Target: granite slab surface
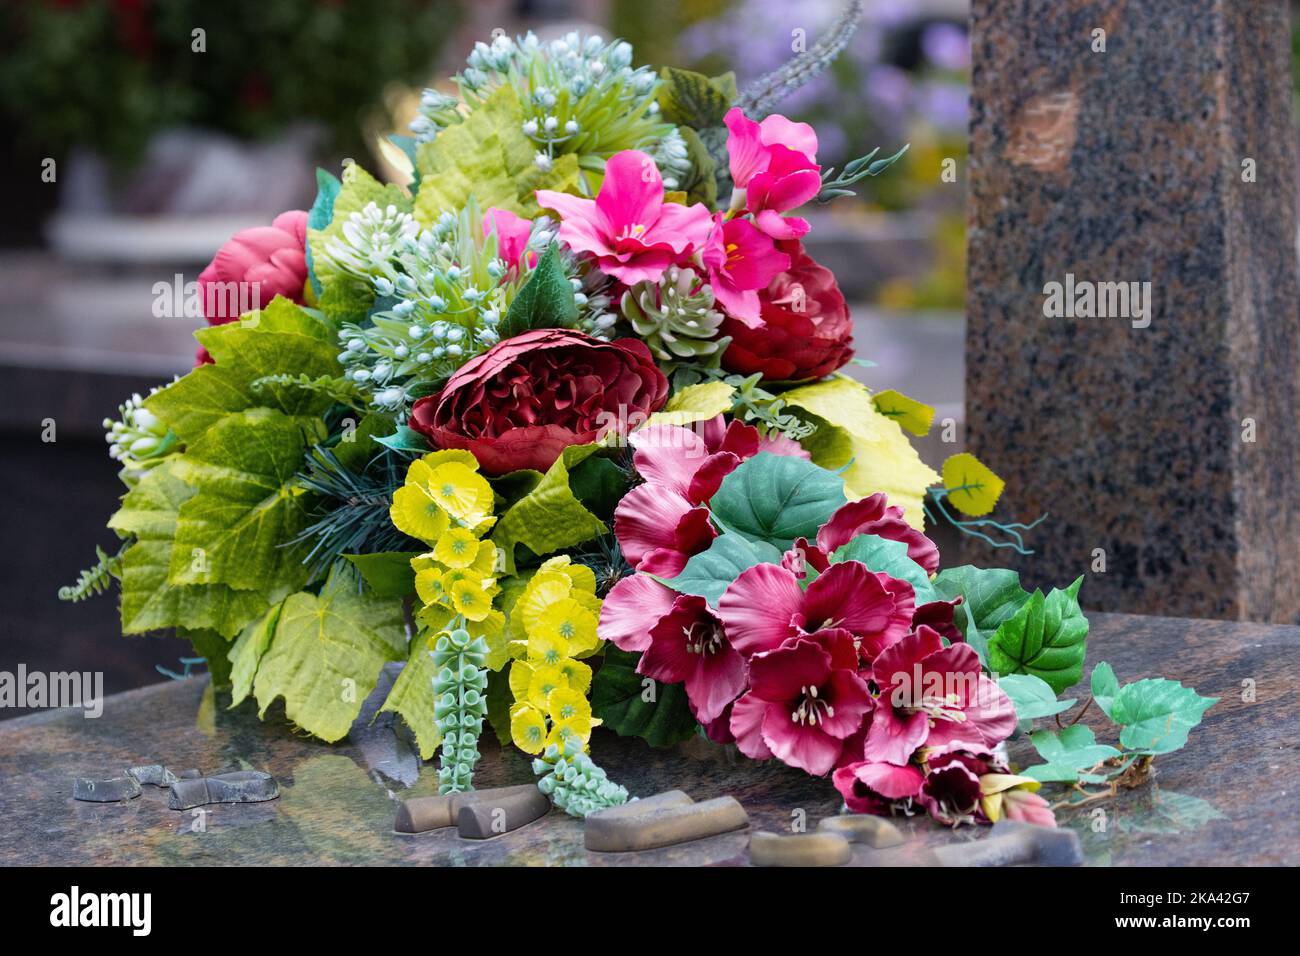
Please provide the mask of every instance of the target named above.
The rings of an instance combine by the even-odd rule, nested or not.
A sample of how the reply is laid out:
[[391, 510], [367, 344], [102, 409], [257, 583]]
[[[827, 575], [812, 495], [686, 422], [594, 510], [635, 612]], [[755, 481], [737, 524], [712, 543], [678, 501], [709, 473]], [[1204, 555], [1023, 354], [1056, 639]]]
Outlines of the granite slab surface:
[[[327, 745], [297, 736], [274, 710], [260, 723], [250, 702], [231, 711], [225, 694], [214, 694], [206, 678], [192, 678], [111, 696], [98, 720], [67, 711], [43, 712], [0, 723], [0, 864], [124, 865], [627, 865], [732, 865], [744, 863], [748, 834], [743, 830], [676, 847], [631, 854], [590, 853], [583, 847], [581, 823], [556, 811], [517, 831], [484, 841], [463, 840], [451, 828], [412, 836], [392, 832], [393, 799], [436, 792], [435, 766], [419, 762], [403, 729], [381, 718], [366, 726], [363, 720], [341, 744]], [[1300, 863], [1296, 818], [1300, 792], [1300, 714], [1293, 689], [1300, 683], [1300, 627], [1101, 614], [1094, 616], [1089, 661], [1110, 660], [1123, 683], [1146, 676], [1171, 676], [1220, 699], [1182, 751], [1158, 759], [1156, 780], [1093, 808], [1060, 812], [1061, 823], [1079, 830], [1088, 865], [1256, 865]], [[839, 812], [840, 800], [832, 785], [771, 761], [758, 764], [700, 739], [665, 751], [598, 729], [591, 744], [595, 759], [636, 795], [681, 787], [698, 800], [731, 793], [747, 807], [753, 828], [787, 832], [799, 820], [812, 830], [820, 818]], [[84, 804], [71, 798], [74, 776], [116, 777], [128, 766], [154, 762], [211, 773], [234, 768], [266, 770], [278, 778], [282, 796], [270, 802], [172, 812], [164, 790], [146, 787], [142, 796], [122, 804]], [[525, 757], [511, 748], [503, 752], [488, 731], [475, 783], [482, 787], [524, 783], [533, 779]], [[980, 829], [947, 830], [920, 816], [897, 821], [919, 846], [986, 837]], [[1012, 744], [1013, 758], [1030, 758], [1027, 741]], [[1100, 741], [1113, 740], [1113, 732], [1098, 725]]]

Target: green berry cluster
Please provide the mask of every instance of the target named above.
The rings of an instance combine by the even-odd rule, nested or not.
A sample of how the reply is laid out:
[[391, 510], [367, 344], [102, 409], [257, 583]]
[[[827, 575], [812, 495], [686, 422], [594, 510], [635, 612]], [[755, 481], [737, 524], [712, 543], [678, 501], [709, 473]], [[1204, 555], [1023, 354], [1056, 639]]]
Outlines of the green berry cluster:
[[471, 790], [473, 769], [480, 756], [477, 745], [487, 708], [486, 694], [488, 675], [486, 661], [489, 650], [483, 637], [472, 638], [464, 628], [456, 628], [440, 635], [431, 653], [438, 672], [433, 679], [435, 719], [442, 735], [439, 787], [441, 794]]
[[604, 770], [596, 765], [584, 751], [581, 741], [575, 738], [567, 739], [562, 750], [557, 744], [549, 744], [539, 758], [532, 762], [534, 773], [539, 777], [538, 786], [541, 791], [551, 797], [555, 805], [571, 815], [581, 819], [598, 810], [626, 803], [629, 795], [625, 788], [609, 780]]

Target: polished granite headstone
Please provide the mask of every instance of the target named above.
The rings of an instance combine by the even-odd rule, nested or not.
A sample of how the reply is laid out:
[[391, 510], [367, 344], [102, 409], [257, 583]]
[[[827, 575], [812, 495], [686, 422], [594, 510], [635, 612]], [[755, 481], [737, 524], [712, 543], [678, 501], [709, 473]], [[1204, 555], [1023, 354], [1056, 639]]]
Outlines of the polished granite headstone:
[[[308, 865], [410, 864], [475, 865], [742, 865], [753, 833], [813, 833], [843, 805], [829, 779], [813, 777], [772, 760], [756, 762], [699, 739], [662, 751], [598, 728], [592, 739], [593, 758], [619, 783], [641, 798], [680, 788], [698, 803], [730, 795], [742, 804], [750, 824], [694, 841], [629, 853], [587, 850], [582, 823], [556, 810], [499, 837], [465, 839], [447, 816], [426, 833], [394, 833], [395, 803], [436, 793], [437, 763], [420, 763], [392, 713], [358, 721], [349, 737], [333, 746], [302, 738], [273, 710], [262, 723], [251, 700], [231, 711], [227, 693], [214, 694], [206, 678], [191, 678], [108, 697], [99, 719], [85, 719], [79, 711], [42, 713], [0, 722], [0, 864]], [[1060, 824], [1077, 832], [1086, 863], [1096, 865], [1294, 865], [1300, 862], [1294, 795], [1300, 791], [1300, 764], [1295, 759], [1300, 713], [1294, 689], [1300, 682], [1300, 628], [1097, 614], [1090, 637], [1090, 658], [1111, 662], [1122, 682], [1163, 674], [1220, 698], [1180, 752], [1156, 758], [1156, 778], [1111, 800], [1060, 813]], [[166, 791], [152, 786], [128, 802], [95, 804], [74, 800], [74, 777], [107, 778], [143, 757], [210, 772], [231, 767], [272, 773], [281, 790], [278, 800], [170, 810]], [[950, 829], [918, 816], [893, 820], [899, 831], [863, 835], [854, 853], [885, 853], [891, 865], [934, 865], [937, 847], [997, 837], [991, 827]], [[502, 749], [488, 730], [474, 784], [481, 788], [530, 784], [534, 779], [527, 756], [512, 748]], [[1116, 737], [1092, 707], [1084, 718], [1108, 744]], [[1024, 738], [1010, 745], [1013, 760], [1038, 762]], [[976, 856], [1010, 858], [1000, 843], [970, 849]]]
[[[1105, 573], [1090, 573], [1082, 591], [1086, 606], [1113, 610], [1292, 622], [1300, 619], [1300, 369], [1300, 299], [1297, 295], [1290, 33], [1286, 0], [972, 0], [973, 81], [969, 203], [967, 446], [1007, 480], [1004, 502], [1024, 521], [1048, 511], [1050, 520], [1033, 535], [1033, 558], [1015, 559], [1033, 582], [1062, 585], [1104, 558]], [[1087, 317], [1086, 284], [1131, 283], [1150, 282], [1147, 315], [1115, 295], [1109, 317]], [[1055, 281], [1082, 309], [1073, 316], [1045, 316], [1046, 287]]]

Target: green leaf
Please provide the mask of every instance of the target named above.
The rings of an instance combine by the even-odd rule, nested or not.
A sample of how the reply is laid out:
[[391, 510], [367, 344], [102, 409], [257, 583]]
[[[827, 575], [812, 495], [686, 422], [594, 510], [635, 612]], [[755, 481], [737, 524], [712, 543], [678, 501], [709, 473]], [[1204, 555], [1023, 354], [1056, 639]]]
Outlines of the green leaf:
[[415, 594], [414, 573], [410, 561], [420, 552], [381, 552], [366, 554], [349, 554], [341, 555], [358, 569], [369, 587], [379, 598], [402, 598]]
[[531, 329], [550, 328], [572, 328], [577, 324], [578, 312], [574, 290], [560, 263], [558, 244], [553, 242], [546, 249], [533, 272], [512, 301], [499, 329], [501, 339], [511, 338]]
[[1052, 716], [1067, 710], [1076, 703], [1076, 699], [1058, 700], [1052, 688], [1040, 678], [1029, 674], [1011, 674], [999, 679], [998, 684], [1012, 701], [1018, 718], [1023, 724], [1034, 719]]
[[1123, 727], [1120, 736], [1120, 743], [1128, 749], [1150, 754], [1163, 754], [1177, 750], [1186, 744], [1189, 730], [1200, 723], [1204, 713], [1219, 700], [1205, 697], [1175, 681], [1161, 678], [1140, 680], [1122, 687], [1111, 703], [1108, 716]]
[[608, 645], [602, 663], [595, 674], [591, 694], [593, 714], [603, 720], [605, 725], [620, 735], [641, 737], [653, 746], [664, 747], [687, 739], [693, 735], [697, 724], [691, 712], [684, 686], [680, 684], [659, 684], [635, 672], [640, 656]]
[[1021, 587], [1018, 572], [1002, 568], [984, 569], [966, 565], [942, 570], [932, 582], [936, 592], [945, 600], [963, 597], [976, 626], [981, 632], [990, 634], [1016, 614], [1029, 598], [1028, 593]]
[[1060, 731], [1042, 730], [1033, 732], [1029, 737], [1045, 764], [1031, 767], [1023, 771], [1024, 775], [1041, 781], [1072, 782], [1079, 778], [1079, 772], [1092, 767], [1101, 761], [1120, 756], [1120, 751], [1113, 747], [1096, 743], [1093, 731], [1085, 724], [1075, 724]]
[[423, 454], [432, 450], [429, 441], [425, 436], [404, 424], [398, 424], [393, 434], [374, 438], [376, 442], [396, 451], [408, 451]]
[[174, 474], [196, 490], [180, 507], [168, 581], [173, 584], [222, 584], [263, 593], [302, 586], [308, 580], [308, 569], [303, 563], [310, 544], [287, 544], [311, 522], [303, 490], [294, 479], [309, 443], [323, 439], [323, 423], [289, 418], [270, 409], [256, 409], [224, 417], [197, 439], [173, 465]]
[[312, 378], [338, 375], [337, 348], [328, 341], [323, 325], [290, 301], [277, 297], [264, 311], [251, 313], [242, 321], [201, 329], [195, 336], [208, 350], [217, 364], [200, 366], [148, 398], [145, 406], [186, 443], [196, 440], [224, 416], [256, 407], [271, 408], [289, 415], [316, 415], [332, 404], [330, 396], [285, 384], [266, 383], [255, 389], [252, 383], [283, 373], [287, 368]]
[[669, 399], [664, 409], [651, 415], [646, 426], [662, 424], [686, 425], [700, 421], [705, 421], [732, 410], [735, 388], [724, 381], [713, 381], [688, 386], [677, 390]]
[[697, 132], [689, 126], [679, 126], [678, 131], [686, 144], [690, 169], [679, 184], [679, 188], [686, 193], [688, 204], [701, 203], [711, 210], [717, 205], [717, 164]]
[[661, 69], [662, 83], [657, 95], [662, 117], [668, 122], [696, 130], [723, 124], [726, 114], [738, 97], [734, 73], [729, 72], [712, 78], [696, 72], [667, 66]]
[[221, 584], [171, 586], [168, 581], [179, 510], [195, 491], [173, 474], [176, 459], [151, 468], [124, 498], [121, 508], [109, 519], [109, 527], [123, 534], [135, 535], [136, 540], [122, 556], [120, 621], [125, 635], [177, 627], [214, 630], [227, 639], [233, 637], [249, 622], [265, 612], [269, 599], [251, 591], [237, 591]]
[[372, 202], [382, 209], [393, 204], [400, 212], [413, 212], [413, 201], [403, 188], [395, 185], [381, 183], [355, 162], [344, 166], [341, 184], [331, 206], [331, 218], [327, 226], [319, 228], [309, 224], [307, 240], [317, 278], [325, 288], [324, 296], [328, 296], [333, 285], [345, 286], [368, 303], [373, 301], [374, 295], [368, 284], [339, 271], [329, 258], [323, 254], [329, 241], [342, 235], [343, 228], [353, 213], [359, 212]]
[[276, 698], [284, 698], [287, 718], [294, 724], [330, 743], [345, 736], [368, 694], [375, 688], [383, 664], [408, 656], [402, 602], [378, 597], [362, 587], [356, 572], [344, 563], [336, 563], [318, 596], [305, 592], [294, 593], [284, 601], [271, 645], [262, 658], [253, 685], [261, 717]]
[[799, 537], [813, 539], [821, 525], [845, 502], [843, 482], [839, 476], [800, 458], [761, 452], [740, 465], [726, 477], [710, 502], [711, 513], [721, 525], [754, 541], [764, 542], [785, 551]]
[[691, 557], [680, 574], [672, 579], [656, 578], [665, 585], [681, 593], [704, 597], [708, 604], [716, 608], [723, 592], [743, 571], [762, 563], [780, 564], [782, 552], [777, 548], [764, 542], [754, 542], [737, 533], [727, 532], [716, 537], [707, 550]]
[[508, 671], [504, 669], [488, 671], [487, 706], [487, 719], [502, 748], [511, 746], [510, 719], [509, 710], [514, 701], [508, 680]]
[[377, 413], [367, 413], [356, 426], [349, 441], [342, 437], [329, 447], [341, 464], [355, 472], [362, 472], [369, 463], [381, 449], [380, 437], [389, 435], [394, 426], [393, 418]]
[[1118, 680], [1111, 665], [1104, 661], [1098, 663], [1093, 669], [1091, 677], [1091, 692], [1094, 699], [1106, 716], [1110, 719], [1113, 702], [1120, 689]]
[[900, 426], [914, 435], [922, 437], [928, 434], [935, 412], [934, 408], [891, 389], [876, 393], [873, 397], [873, 405], [881, 414], [898, 422]]
[[611, 459], [601, 456], [589, 457], [570, 472], [570, 486], [573, 493], [585, 507], [603, 521], [611, 521], [616, 506], [628, 490], [628, 481], [623, 471]]
[[[328, 227], [333, 217], [333, 209], [342, 184], [334, 175], [319, 167], [316, 171], [317, 193], [308, 215], [307, 226], [309, 230], [322, 230]], [[311, 244], [307, 243], [305, 251], [309, 277], [315, 296], [320, 297], [322, 290], [322, 286], [314, 268]]]
[[245, 627], [227, 654], [231, 665], [232, 699], [231, 708], [238, 706], [252, 691], [254, 679], [261, 660], [272, 641], [282, 608], [282, 604], [276, 604], [262, 616]]
[[872, 571], [885, 573], [895, 578], [908, 582], [914, 589], [916, 607], [940, 599], [930, 581], [928, 573], [908, 555], [906, 543], [888, 539], [872, 534], [859, 534], [835, 551], [829, 559], [833, 562], [851, 560], [860, 562]]
[[1065, 591], [1054, 589], [1046, 598], [1037, 590], [1014, 616], [1000, 625], [989, 641], [989, 667], [998, 674], [1028, 673], [1040, 677], [1058, 693], [1081, 680], [1088, 624], [1077, 603], [1077, 593], [1082, 580], [1082, 575]]
[[570, 484], [570, 471], [600, 449], [593, 443], [567, 447], [534, 488], [505, 512], [495, 526], [490, 539], [504, 552], [504, 574], [515, 574], [515, 547], [521, 544], [538, 556], [581, 544], [606, 532], [606, 525], [586, 508], [575, 495]]
[[512, 85], [504, 85], [458, 123], [441, 131], [434, 141], [422, 144], [417, 148], [417, 169], [422, 177], [414, 211], [417, 220], [427, 227], [445, 211], [460, 212], [472, 194], [481, 209], [503, 208], [530, 220], [540, 213], [534, 192], [539, 189], [574, 192], [579, 174], [576, 156], [566, 154], [555, 158], [549, 172], [535, 166], [535, 146], [522, 131], [523, 114], [518, 95]]
[[227, 656], [231, 648], [230, 642], [220, 633], [206, 628], [196, 629], [177, 628], [177, 636], [187, 640], [191, 643], [196, 655], [204, 659], [210, 678], [210, 684], [214, 690], [224, 690], [231, 685], [231, 665]]
[[417, 636], [411, 643], [409, 659], [394, 683], [380, 710], [398, 713], [414, 732], [421, 758], [426, 761], [432, 759], [442, 740], [442, 733], [435, 719], [435, 695], [433, 689], [433, 681], [438, 669], [432, 658], [430, 645], [432, 634], [424, 633]]

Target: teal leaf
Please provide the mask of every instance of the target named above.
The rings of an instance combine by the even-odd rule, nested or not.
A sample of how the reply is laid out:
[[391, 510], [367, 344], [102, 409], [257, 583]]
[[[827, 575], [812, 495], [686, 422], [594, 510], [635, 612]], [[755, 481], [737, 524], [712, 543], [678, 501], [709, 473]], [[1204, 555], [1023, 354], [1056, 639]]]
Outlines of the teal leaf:
[[552, 243], [545, 251], [530, 277], [516, 295], [499, 327], [499, 333], [502, 340], [513, 337], [531, 329], [550, 328], [571, 328], [577, 324], [578, 312], [574, 290], [560, 263], [557, 243]]
[[1028, 674], [1011, 674], [1003, 677], [997, 682], [1011, 700], [1015, 708], [1018, 719], [1023, 723], [1035, 719], [1053, 716], [1067, 710], [1076, 703], [1076, 699], [1058, 700], [1052, 688], [1039, 677]]
[[680, 593], [703, 596], [709, 605], [716, 608], [723, 592], [743, 571], [762, 563], [779, 564], [782, 558], [781, 550], [764, 542], [754, 542], [737, 533], [725, 533], [715, 538], [707, 550], [691, 557], [680, 574], [672, 579], [658, 579], [664, 584]]
[[[316, 196], [308, 214], [307, 226], [310, 230], [325, 230], [332, 220], [335, 200], [341, 188], [341, 181], [326, 170], [318, 168], [316, 172], [317, 186]], [[315, 296], [320, 297], [322, 290], [322, 285], [315, 272], [311, 246], [308, 242], [305, 251], [309, 277]]]
[[1128, 749], [1149, 754], [1162, 754], [1174, 751], [1185, 745], [1190, 729], [1198, 725], [1206, 711], [1217, 702], [1219, 698], [1207, 698], [1175, 681], [1161, 678], [1140, 680], [1122, 687], [1112, 701], [1108, 716], [1123, 727], [1119, 742]]
[[1098, 663], [1093, 669], [1091, 677], [1091, 691], [1093, 698], [1107, 717], [1111, 717], [1111, 710], [1115, 696], [1119, 693], [1119, 685], [1118, 680], [1111, 665], [1104, 661]]
[[1074, 724], [1058, 732], [1050, 730], [1035, 731], [1029, 737], [1045, 764], [1024, 769], [1023, 774], [1044, 782], [1072, 782], [1078, 779], [1080, 771], [1084, 771], [1103, 761], [1120, 756], [1120, 751], [1113, 747], [1096, 743], [1095, 736], [1091, 728], [1083, 724]]
[[660, 684], [637, 673], [638, 654], [607, 646], [601, 666], [595, 673], [590, 697], [594, 715], [621, 736], [639, 736], [653, 746], [664, 747], [687, 739], [694, 734], [697, 724], [691, 712], [683, 684]]
[[399, 424], [393, 434], [380, 437], [376, 436], [373, 440], [393, 450], [401, 452], [416, 452], [422, 454], [432, 451], [428, 438], [404, 424]]
[[1082, 576], [1064, 591], [1054, 589], [1045, 599], [1041, 591], [1036, 591], [1012, 617], [1001, 624], [989, 640], [989, 668], [998, 674], [1030, 674], [1041, 677], [1057, 694], [1081, 680], [1089, 624], [1077, 604], [1077, 595]]
[[761, 452], [740, 465], [726, 477], [708, 505], [720, 525], [753, 541], [764, 542], [783, 551], [789, 549], [798, 537], [814, 539], [819, 528], [846, 501], [842, 478], [804, 459]]
[[829, 559], [833, 562], [851, 560], [858, 561], [874, 572], [882, 572], [911, 584], [915, 593], [915, 605], [920, 606], [940, 599], [932, 585], [928, 573], [908, 555], [906, 543], [871, 534], [859, 534], [835, 551]]

